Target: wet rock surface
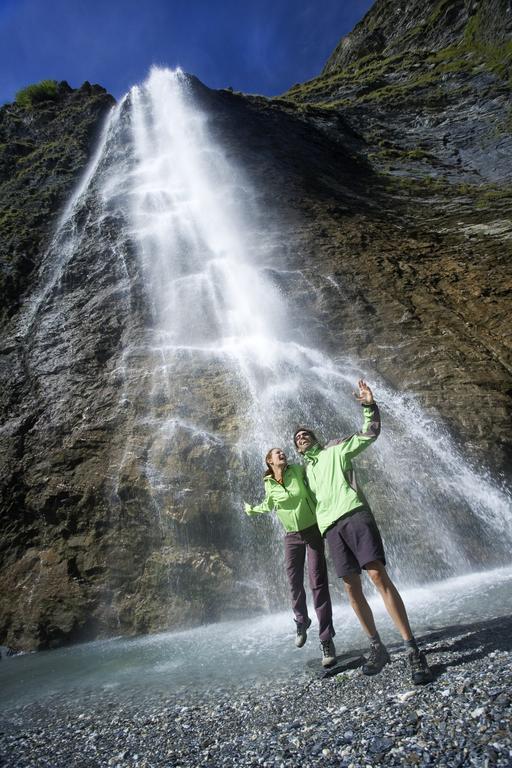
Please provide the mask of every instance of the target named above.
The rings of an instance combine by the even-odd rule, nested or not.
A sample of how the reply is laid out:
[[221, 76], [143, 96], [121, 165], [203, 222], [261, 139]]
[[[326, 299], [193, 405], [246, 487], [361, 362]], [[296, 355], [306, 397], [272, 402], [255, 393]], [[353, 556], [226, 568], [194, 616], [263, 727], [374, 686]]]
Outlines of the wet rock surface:
[[[71, 764], [77, 768], [193, 766], [334, 766], [341, 768], [378, 766], [509, 767], [512, 761], [510, 725], [512, 701], [510, 690], [512, 618], [503, 617], [476, 624], [440, 629], [421, 638], [435, 677], [433, 683], [420, 687], [411, 685], [405, 653], [399, 648], [392, 649], [392, 663], [374, 678], [365, 678], [357, 668], [334, 678], [320, 681], [306, 672], [296, 679], [262, 682], [242, 681], [238, 687], [197, 690], [183, 688], [172, 692], [165, 689], [165, 680], [158, 692], [124, 689], [66, 695], [18, 708], [7, 708], [0, 716], [0, 758], [5, 768], [63, 768]], [[303, 653], [312, 654], [309, 643]]]

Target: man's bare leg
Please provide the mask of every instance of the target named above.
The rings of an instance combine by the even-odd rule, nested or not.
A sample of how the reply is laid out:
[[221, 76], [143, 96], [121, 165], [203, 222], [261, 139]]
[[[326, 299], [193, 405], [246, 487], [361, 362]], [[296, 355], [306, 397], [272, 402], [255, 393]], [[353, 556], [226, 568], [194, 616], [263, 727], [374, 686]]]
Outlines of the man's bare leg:
[[365, 566], [369, 576], [379, 592], [384, 602], [387, 611], [401, 635], [404, 641], [410, 641], [413, 637], [406, 610], [402, 599], [398, 591], [389, 576], [383, 563], [379, 561], [372, 561]]
[[376, 627], [372, 611], [367, 601], [362, 588], [361, 579], [359, 574], [352, 574], [343, 577], [344, 585], [350, 604], [357, 616], [363, 629], [370, 639], [378, 633]]
[[362, 587], [360, 575], [356, 574], [352, 574], [349, 576], [343, 577], [346, 591], [353, 609], [370, 641], [370, 649], [364, 664], [362, 670], [365, 675], [370, 675], [377, 674], [390, 660], [389, 654], [381, 641], [375, 625], [373, 614], [364, 594]]

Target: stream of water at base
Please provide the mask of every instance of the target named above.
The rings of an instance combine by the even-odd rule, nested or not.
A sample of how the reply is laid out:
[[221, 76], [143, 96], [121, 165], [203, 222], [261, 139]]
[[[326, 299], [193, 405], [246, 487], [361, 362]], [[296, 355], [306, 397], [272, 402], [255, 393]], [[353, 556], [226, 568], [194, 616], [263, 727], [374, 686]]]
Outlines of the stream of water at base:
[[[217, 623], [185, 631], [164, 633], [130, 639], [114, 638], [57, 650], [4, 658], [0, 664], [0, 705], [7, 709], [20, 705], [43, 702], [57, 696], [61, 704], [67, 701], [79, 702], [84, 693], [100, 696], [113, 690], [121, 703], [153, 692], [173, 694], [184, 688], [210, 688], [230, 686], [251, 686], [261, 680], [287, 679], [303, 675], [307, 660], [316, 659], [320, 670], [320, 657], [315, 621], [309, 631], [307, 645], [301, 650], [294, 648], [293, 620], [289, 611], [236, 621]], [[463, 626], [512, 613], [512, 567], [473, 574], [406, 590], [402, 593], [417, 636], [453, 625]], [[365, 641], [354, 614], [333, 589], [335, 604], [334, 621], [337, 632], [336, 643], [338, 652], [345, 654], [365, 647]], [[399, 638], [383, 609], [380, 599], [375, 596], [370, 601], [382, 637], [388, 644], [399, 643]]]

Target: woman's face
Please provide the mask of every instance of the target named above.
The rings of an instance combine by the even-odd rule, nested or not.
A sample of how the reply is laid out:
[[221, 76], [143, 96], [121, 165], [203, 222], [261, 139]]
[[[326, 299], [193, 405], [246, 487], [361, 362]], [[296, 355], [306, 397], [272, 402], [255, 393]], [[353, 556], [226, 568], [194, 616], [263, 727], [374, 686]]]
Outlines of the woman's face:
[[287, 459], [286, 455], [282, 449], [278, 448], [274, 448], [271, 452], [270, 456], [268, 460], [269, 465], [275, 469], [276, 468], [284, 467], [287, 463]]

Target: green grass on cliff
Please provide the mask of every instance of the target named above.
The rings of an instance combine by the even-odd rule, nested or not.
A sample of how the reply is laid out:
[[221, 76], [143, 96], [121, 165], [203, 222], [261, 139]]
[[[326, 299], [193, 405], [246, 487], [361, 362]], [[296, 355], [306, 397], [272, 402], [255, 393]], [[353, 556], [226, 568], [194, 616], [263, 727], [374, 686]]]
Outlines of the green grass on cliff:
[[32, 84], [20, 90], [16, 94], [15, 101], [17, 105], [26, 108], [31, 108], [36, 104], [44, 101], [57, 99], [58, 93], [58, 85], [56, 80], [43, 80], [38, 83]]
[[486, 65], [488, 69], [502, 79], [507, 80], [512, 84], [512, 40], [504, 41], [497, 43], [492, 43], [481, 34], [484, 27], [481, 8], [475, 15], [469, 19], [464, 32], [464, 44], [467, 49], [475, 51]]
[[[480, 10], [470, 17], [461, 37], [456, 43], [441, 49], [429, 52], [421, 49], [421, 38], [426, 29], [442, 22], [442, 18], [452, 0], [439, 0], [430, 16], [416, 28], [408, 30], [405, 34], [410, 46], [408, 51], [388, 56], [374, 53], [369, 54], [343, 69], [320, 76], [304, 83], [295, 85], [280, 98], [300, 104], [309, 103], [321, 108], [335, 109], [360, 103], [375, 102], [399, 103], [414, 97], [416, 91], [428, 89], [430, 101], [442, 97], [441, 83], [447, 78], [461, 80], [484, 69], [493, 74], [505, 84], [512, 85], [512, 41], [490, 42], [485, 35], [486, 26]], [[424, 100], [424, 93], [419, 97]]]
[[483, 211], [488, 211], [498, 215], [500, 207], [509, 210], [512, 197], [512, 186], [504, 185], [473, 183], [462, 183], [454, 184], [445, 179], [431, 176], [419, 177], [402, 176], [395, 179], [395, 183], [398, 189], [416, 198], [437, 196], [444, 201], [463, 198], [467, 198], [473, 208]]
[[439, 83], [441, 75], [446, 73], [471, 70], [478, 62], [470, 62], [465, 55], [454, 58], [455, 51], [451, 51], [449, 56], [437, 59], [435, 54], [422, 60], [420, 64], [411, 53], [397, 55], [383, 58], [375, 55], [365, 61], [339, 72], [316, 78], [300, 85], [293, 86], [282, 98], [298, 102], [314, 104], [319, 107], [333, 108], [375, 101], [399, 101], [410, 98], [413, 93], [424, 88], [435, 88]]
[[410, 160], [417, 161], [428, 161], [434, 159], [434, 157], [431, 153], [424, 149], [419, 147], [407, 150], [396, 147], [385, 147], [375, 152], [370, 153], [370, 156], [382, 160], [397, 160], [406, 161]]
[[485, 57], [482, 50], [459, 44], [432, 53], [415, 61], [413, 53], [374, 60], [359, 67], [355, 67], [295, 85], [280, 98], [331, 109], [355, 104], [379, 101], [388, 102], [399, 102], [409, 99], [417, 91], [427, 88], [431, 90], [432, 96], [441, 95], [437, 90], [444, 76], [458, 78], [476, 73], [482, 66], [503, 79], [507, 78], [512, 54], [512, 42], [494, 49], [487, 47]]

